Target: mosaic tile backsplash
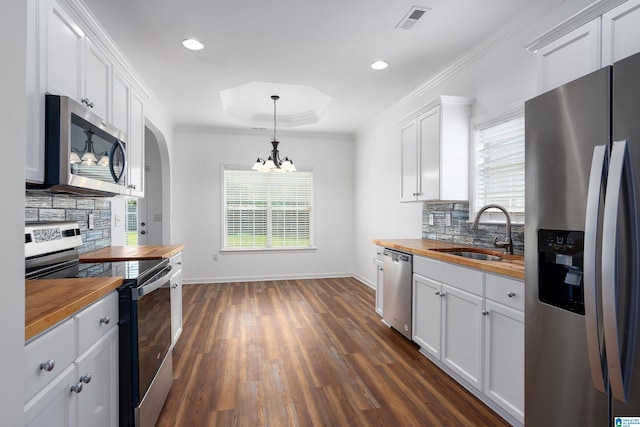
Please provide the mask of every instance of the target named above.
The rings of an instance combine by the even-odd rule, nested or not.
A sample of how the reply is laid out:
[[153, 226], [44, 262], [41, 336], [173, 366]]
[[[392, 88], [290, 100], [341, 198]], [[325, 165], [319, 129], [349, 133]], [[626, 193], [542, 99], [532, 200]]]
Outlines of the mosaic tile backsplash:
[[[472, 230], [469, 221], [469, 203], [424, 203], [422, 213], [422, 238], [481, 247], [496, 249], [493, 243], [495, 236], [499, 235], [501, 240], [504, 239], [506, 227], [504, 224], [480, 224], [477, 231]], [[514, 254], [524, 254], [524, 225], [512, 225], [512, 238], [514, 246]], [[447, 227], [445, 220], [447, 214], [451, 214], [451, 225]], [[434, 225], [429, 225], [429, 214], [434, 214]]]
[[[65, 221], [77, 221], [80, 227], [83, 244], [78, 251], [82, 253], [109, 246], [111, 245], [111, 211], [110, 198], [94, 198], [83, 196], [66, 195], [50, 193], [45, 191], [27, 191], [25, 199], [25, 222]], [[89, 214], [94, 214], [94, 229], [88, 230]]]

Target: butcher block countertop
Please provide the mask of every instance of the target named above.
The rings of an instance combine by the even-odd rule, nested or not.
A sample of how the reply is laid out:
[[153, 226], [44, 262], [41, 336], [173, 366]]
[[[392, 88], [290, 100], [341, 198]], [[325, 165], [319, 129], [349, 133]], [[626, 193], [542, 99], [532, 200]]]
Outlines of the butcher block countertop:
[[482, 248], [483, 252], [502, 257], [503, 261], [486, 261], [467, 258], [437, 251], [444, 249], [470, 249], [476, 251], [480, 248], [462, 245], [424, 239], [377, 239], [372, 241], [377, 245], [439, 260], [503, 275], [523, 280], [524, 278], [524, 257], [521, 255], [508, 255], [501, 251], [493, 251]]
[[103, 277], [99, 278], [46, 279], [25, 280], [25, 342], [59, 322], [65, 319], [115, 290], [123, 281], [123, 277]]
[[149, 245], [127, 246], [112, 246], [99, 249], [86, 253], [80, 254], [80, 258], [81, 262], [109, 262], [133, 260], [144, 260], [169, 258], [185, 249], [183, 244], [175, 245]]

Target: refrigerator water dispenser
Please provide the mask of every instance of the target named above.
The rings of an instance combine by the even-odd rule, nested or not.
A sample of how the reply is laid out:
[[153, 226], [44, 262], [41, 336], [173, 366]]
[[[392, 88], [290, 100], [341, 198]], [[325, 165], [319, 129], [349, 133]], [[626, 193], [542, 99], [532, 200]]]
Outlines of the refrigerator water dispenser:
[[584, 315], [584, 293], [582, 276], [583, 272], [584, 231], [552, 230], [539, 229], [538, 234], [538, 248], [539, 258], [538, 272], [539, 276], [538, 297], [541, 302], [572, 312]]

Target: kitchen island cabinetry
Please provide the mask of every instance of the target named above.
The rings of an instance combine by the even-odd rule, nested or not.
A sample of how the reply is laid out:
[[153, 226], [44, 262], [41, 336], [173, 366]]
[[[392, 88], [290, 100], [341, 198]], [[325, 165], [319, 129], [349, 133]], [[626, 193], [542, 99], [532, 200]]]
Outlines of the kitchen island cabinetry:
[[468, 160], [469, 123], [472, 98], [450, 96], [440, 96], [420, 110], [400, 123], [401, 133], [401, 202], [411, 201], [468, 200], [468, 175], [467, 168], [460, 168], [460, 164], [466, 164]]
[[105, 297], [68, 319], [54, 326], [28, 342], [25, 347], [27, 373], [25, 418], [27, 426], [82, 426], [86, 425], [117, 426], [118, 414], [117, 398], [118, 382], [118, 303], [117, 292], [112, 292]]
[[522, 425], [524, 418], [524, 285], [521, 281], [460, 266], [450, 263], [414, 255], [413, 294], [413, 340], [421, 347], [420, 351], [469, 390], [513, 424]]

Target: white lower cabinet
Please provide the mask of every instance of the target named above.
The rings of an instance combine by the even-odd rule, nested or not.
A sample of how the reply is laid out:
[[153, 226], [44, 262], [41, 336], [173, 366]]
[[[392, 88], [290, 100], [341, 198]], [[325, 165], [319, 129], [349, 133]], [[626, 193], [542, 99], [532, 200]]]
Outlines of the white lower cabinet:
[[171, 322], [172, 346], [175, 345], [182, 331], [182, 252], [180, 252], [169, 259], [172, 267], [172, 275], [170, 283], [171, 289]]
[[523, 422], [524, 418], [524, 313], [514, 309], [486, 299], [485, 338], [485, 369], [484, 394], [521, 422]]
[[442, 332], [442, 353], [441, 358], [442, 362], [468, 382], [478, 389], [482, 389], [482, 357], [483, 333], [482, 322], [483, 298], [447, 285], [443, 285]]
[[382, 259], [376, 258], [374, 262], [376, 266], [376, 312], [381, 316], [383, 316], [383, 296], [384, 288], [383, 290], [384, 276], [384, 272], [383, 263]]
[[112, 293], [65, 321], [58, 324], [26, 344], [25, 353], [27, 363], [26, 386], [25, 422], [27, 426], [66, 427], [84, 426], [113, 427], [118, 426], [118, 304], [117, 291]]
[[414, 255], [413, 294], [413, 340], [421, 347], [419, 351], [435, 362], [441, 368], [514, 425], [523, 425], [524, 418], [524, 282], [513, 279]]

